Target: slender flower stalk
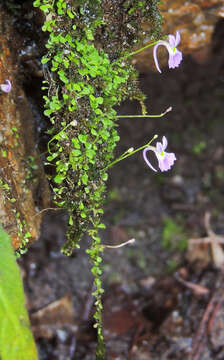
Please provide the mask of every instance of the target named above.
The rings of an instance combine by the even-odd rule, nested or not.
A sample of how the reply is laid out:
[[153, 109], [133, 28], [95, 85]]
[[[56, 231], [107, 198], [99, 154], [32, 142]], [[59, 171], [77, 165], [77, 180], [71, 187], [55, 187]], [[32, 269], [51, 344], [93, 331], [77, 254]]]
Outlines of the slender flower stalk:
[[7, 79], [6, 82], [8, 84], [0, 84], [0, 90], [6, 93], [9, 93], [11, 90], [12, 86], [10, 80]]
[[130, 148], [125, 152], [118, 158], [112, 162], [106, 167], [103, 169], [101, 170], [104, 171], [108, 169], [119, 162], [130, 156], [131, 156], [136, 153], [146, 148], [150, 147], [150, 145], [158, 136], [159, 135], [154, 135], [154, 137], [146, 144], [136, 149], [132, 148]]
[[162, 45], [166, 47], [169, 53], [169, 57], [168, 64], [169, 68], [175, 68], [179, 66], [183, 58], [182, 53], [182, 52], [177, 49], [177, 46], [180, 42], [180, 34], [177, 30], [176, 34], [176, 38], [175, 36], [170, 34], [168, 37], [168, 41], [164, 41], [162, 40], [158, 42], [157, 43], [154, 47], [153, 51], [153, 55], [155, 63], [157, 69], [161, 74], [161, 70], [159, 66], [157, 55], [157, 50], [160, 45]]
[[157, 158], [159, 167], [162, 172], [170, 170], [174, 163], [176, 159], [176, 157], [174, 153], [169, 153], [164, 150], [167, 148], [168, 143], [167, 139], [164, 135], [161, 142], [157, 142], [155, 148], [154, 146], [150, 146], [146, 147], [143, 151], [143, 157], [146, 163], [153, 171], [157, 172], [157, 171], [152, 165], [148, 159], [146, 153], [150, 150], [154, 152]]
[[147, 115], [149, 114], [143, 115], [118, 115], [117, 118], [155, 118], [162, 117], [167, 113], [171, 111], [172, 111], [172, 107], [170, 107], [167, 109], [162, 113], [157, 115]]
[[119, 61], [127, 58], [131, 56], [133, 56], [143, 51], [152, 46], [156, 45], [158, 42], [159, 41], [155, 41], [155, 42], [148, 44], [141, 48], [133, 52], [128, 54], [120, 59], [119, 60]]

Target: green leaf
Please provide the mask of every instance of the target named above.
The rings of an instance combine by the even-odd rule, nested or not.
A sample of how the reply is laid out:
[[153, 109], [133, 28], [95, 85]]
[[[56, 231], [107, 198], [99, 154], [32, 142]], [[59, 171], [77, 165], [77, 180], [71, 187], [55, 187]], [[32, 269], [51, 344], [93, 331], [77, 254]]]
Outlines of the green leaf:
[[72, 19], [75, 17], [73, 13], [68, 9], [67, 10], [67, 15]]
[[50, 59], [46, 57], [43, 57], [41, 60], [42, 65], [43, 64], [46, 64]]
[[81, 155], [81, 151], [78, 149], [74, 149], [76, 150], [72, 150], [71, 154], [72, 152], [72, 156], [76, 157], [77, 156]]
[[36, 0], [35, 2], [34, 0], [33, 6], [35, 7], [39, 7], [41, 3], [40, 0]]
[[69, 218], [69, 225], [71, 225], [72, 227], [73, 223], [73, 217], [71, 215]]
[[28, 315], [25, 306], [25, 300], [23, 288], [18, 266], [15, 257], [9, 236], [0, 228], [0, 356], [1, 360], [38, 360], [37, 352], [29, 323]]
[[83, 212], [81, 212], [81, 216], [82, 218], [86, 218], [86, 214]]
[[76, 149], [80, 149], [80, 147], [79, 140], [76, 138], [72, 138], [72, 141], [73, 145]]
[[109, 174], [105, 173], [102, 175], [102, 179], [105, 181], [107, 181], [108, 177], [108, 175]]
[[87, 39], [90, 40], [94, 40], [94, 37], [92, 32], [91, 29], [87, 28], [84, 29]]
[[65, 177], [64, 175], [60, 174], [59, 174], [55, 176], [54, 179], [55, 183], [60, 184], [62, 183]]
[[91, 159], [93, 159], [96, 155], [95, 151], [91, 149], [87, 149], [86, 152], [87, 157]]
[[81, 177], [82, 183], [85, 185], [87, 185], [88, 181], [88, 176], [85, 172]]
[[87, 141], [88, 135], [85, 135], [81, 134], [77, 136], [79, 137], [77, 138], [81, 141], [79, 142], [85, 143]]

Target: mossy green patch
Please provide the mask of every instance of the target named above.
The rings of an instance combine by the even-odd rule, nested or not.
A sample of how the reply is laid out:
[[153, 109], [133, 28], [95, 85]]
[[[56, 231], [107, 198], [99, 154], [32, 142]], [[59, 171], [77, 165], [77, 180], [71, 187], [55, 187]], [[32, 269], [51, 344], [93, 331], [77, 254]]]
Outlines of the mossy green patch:
[[46, 76], [42, 89], [48, 92], [44, 95], [45, 105], [44, 114], [49, 117], [52, 124], [49, 133], [52, 137], [48, 144], [49, 155], [47, 159], [55, 167], [55, 173], [51, 177], [55, 204], [67, 210], [69, 217], [67, 237], [67, 241], [63, 248], [65, 254], [70, 255], [74, 247], [79, 247], [79, 241], [87, 231], [92, 240], [91, 246], [88, 252], [93, 264], [92, 272], [94, 276], [96, 304], [97, 311], [94, 316], [98, 333], [99, 346], [97, 352], [97, 359], [104, 359], [104, 351], [102, 331], [101, 314], [102, 307], [101, 298], [102, 292], [100, 263], [102, 250], [100, 238], [98, 234], [99, 229], [104, 227], [101, 221], [106, 190], [107, 170], [113, 162], [113, 153], [119, 138], [117, 131], [117, 115], [115, 107], [127, 98], [134, 98], [139, 100], [142, 107], [142, 112], [145, 113], [144, 101], [145, 97], [138, 87], [137, 73], [130, 63], [129, 56], [138, 42], [142, 31], [142, 23], [150, 20], [151, 26], [148, 32], [149, 40], [157, 40], [160, 34], [161, 18], [157, 8], [158, 0], [145, 0], [141, 1], [131, 0], [55, 0], [36, 0], [33, 5], [40, 8], [45, 13], [46, 19], [42, 29], [49, 32], [49, 37], [46, 46], [47, 52], [42, 61]]

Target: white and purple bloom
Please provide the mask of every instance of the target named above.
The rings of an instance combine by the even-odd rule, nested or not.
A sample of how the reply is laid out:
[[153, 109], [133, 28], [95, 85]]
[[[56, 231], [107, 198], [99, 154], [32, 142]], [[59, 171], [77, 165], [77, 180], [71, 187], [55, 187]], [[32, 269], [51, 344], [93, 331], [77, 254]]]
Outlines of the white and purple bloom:
[[10, 80], [6, 80], [6, 83], [8, 84], [0, 84], [0, 90], [6, 93], [8, 93], [12, 90], [11, 89], [12, 86]]
[[157, 171], [152, 165], [149, 161], [146, 155], [147, 151], [151, 150], [152, 151], [154, 152], [158, 160], [158, 164], [161, 171], [168, 171], [173, 165], [176, 159], [176, 157], [174, 153], [169, 153], [164, 150], [167, 148], [168, 142], [165, 136], [163, 136], [162, 141], [162, 143], [157, 141], [156, 146], [157, 147], [151, 146], [148, 147], [143, 150], [143, 157], [146, 163], [153, 171], [157, 172]]
[[174, 68], [179, 66], [183, 58], [182, 53], [181, 51], [180, 51], [176, 48], [177, 46], [180, 42], [180, 34], [177, 30], [176, 34], [176, 38], [174, 35], [170, 35], [168, 36], [169, 40], [167, 41], [160, 40], [154, 47], [153, 51], [153, 55], [155, 63], [157, 69], [161, 74], [161, 69], [160, 69], [157, 57], [157, 48], [161, 45], [165, 46], [167, 49], [169, 53], [169, 58], [168, 62], [169, 68]]

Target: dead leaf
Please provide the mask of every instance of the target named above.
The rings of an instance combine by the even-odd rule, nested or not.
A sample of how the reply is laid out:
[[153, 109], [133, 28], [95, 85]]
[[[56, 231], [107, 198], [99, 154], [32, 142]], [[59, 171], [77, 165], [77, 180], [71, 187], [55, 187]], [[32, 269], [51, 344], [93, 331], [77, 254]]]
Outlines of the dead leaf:
[[[211, 228], [210, 221], [211, 214], [207, 211], [204, 218], [205, 228], [208, 236], [201, 238], [193, 238], [188, 240], [188, 246], [187, 259], [191, 262], [196, 260], [205, 265], [206, 265], [212, 260], [214, 264], [218, 269], [224, 267], [224, 252], [222, 248], [221, 244], [224, 244], [224, 236], [216, 235]], [[211, 249], [211, 255], [209, 254]], [[212, 254], [212, 259], [211, 257]]]

